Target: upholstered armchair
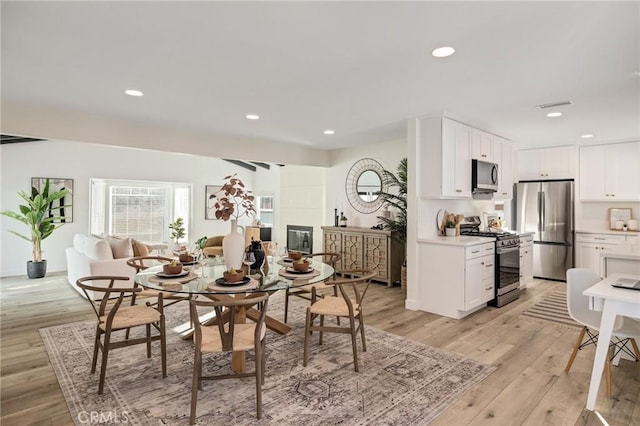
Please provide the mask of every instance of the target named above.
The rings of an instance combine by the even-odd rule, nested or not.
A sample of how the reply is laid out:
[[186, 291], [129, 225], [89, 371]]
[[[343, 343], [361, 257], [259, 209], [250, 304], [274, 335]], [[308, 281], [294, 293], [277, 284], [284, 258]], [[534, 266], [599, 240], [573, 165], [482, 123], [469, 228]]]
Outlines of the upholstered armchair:
[[222, 256], [223, 252], [222, 243], [224, 236], [214, 236], [208, 238], [205, 244], [203, 249], [203, 253], [208, 256]]

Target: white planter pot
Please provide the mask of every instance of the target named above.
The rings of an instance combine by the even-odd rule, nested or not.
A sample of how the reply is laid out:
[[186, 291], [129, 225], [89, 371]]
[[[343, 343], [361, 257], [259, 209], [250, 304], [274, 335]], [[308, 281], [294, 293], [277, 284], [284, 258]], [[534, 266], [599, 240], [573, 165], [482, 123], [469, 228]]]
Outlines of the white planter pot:
[[448, 237], [452, 237], [456, 236], [456, 229], [454, 228], [445, 228], [446, 236]]
[[233, 269], [238, 270], [242, 269], [245, 246], [244, 228], [237, 225], [237, 220], [231, 220], [231, 232], [223, 238], [222, 246], [223, 248], [223, 256], [227, 270]]

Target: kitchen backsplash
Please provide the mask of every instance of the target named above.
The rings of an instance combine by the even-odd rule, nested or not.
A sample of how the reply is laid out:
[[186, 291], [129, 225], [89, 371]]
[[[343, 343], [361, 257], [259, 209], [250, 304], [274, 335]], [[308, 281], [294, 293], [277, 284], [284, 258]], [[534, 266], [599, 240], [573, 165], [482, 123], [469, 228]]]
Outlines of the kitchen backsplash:
[[475, 215], [482, 216], [482, 212], [489, 212], [495, 210], [494, 200], [481, 201], [475, 200], [446, 200], [420, 199], [418, 206], [418, 215], [417, 238], [432, 238], [436, 236], [437, 232], [436, 221], [436, 217], [440, 209], [446, 210], [450, 213], [461, 214], [465, 216]]
[[591, 231], [602, 230], [609, 230], [609, 208], [632, 208], [632, 218], [636, 219], [640, 219], [640, 203], [608, 203], [576, 202], [575, 210], [576, 218], [576, 230], [583, 230]]

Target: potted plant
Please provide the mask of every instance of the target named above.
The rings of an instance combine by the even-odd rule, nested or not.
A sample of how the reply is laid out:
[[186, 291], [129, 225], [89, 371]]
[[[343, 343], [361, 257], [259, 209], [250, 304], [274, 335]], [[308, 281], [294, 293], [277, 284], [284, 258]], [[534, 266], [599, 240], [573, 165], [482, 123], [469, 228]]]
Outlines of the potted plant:
[[405, 249], [405, 257], [402, 265], [401, 278], [401, 287], [406, 290], [406, 251], [407, 229], [407, 158], [403, 158], [398, 165], [397, 176], [392, 172], [387, 170], [383, 170], [383, 183], [380, 195], [383, 200], [383, 205], [386, 209], [391, 208], [396, 209], [396, 214], [392, 216], [377, 216], [378, 221], [384, 228], [392, 231], [395, 238], [402, 244]]
[[449, 219], [446, 223], [445, 231], [445, 235], [449, 237], [450, 236], [456, 236], [456, 224], [454, 221], [450, 220]]
[[183, 218], [179, 217], [174, 222], [169, 224], [170, 234], [170, 238], [175, 241], [175, 246], [179, 248], [179, 240], [185, 237], [186, 233], [185, 232], [184, 222]]
[[26, 205], [19, 205], [19, 212], [4, 210], [0, 214], [14, 219], [27, 225], [30, 231], [30, 236], [24, 235], [16, 231], [9, 231], [27, 241], [31, 242], [32, 246], [32, 260], [27, 262], [27, 273], [29, 278], [43, 278], [46, 274], [46, 260], [42, 260], [42, 241], [51, 235], [61, 224], [57, 226], [53, 223], [56, 221], [61, 221], [64, 217], [55, 214], [61, 209], [69, 206], [64, 206], [54, 207], [54, 202], [66, 196], [71, 192], [67, 188], [50, 193], [49, 190], [49, 179], [46, 179], [44, 186], [40, 192], [34, 187], [31, 188], [31, 196], [22, 190], [17, 193], [26, 203]]
[[[238, 226], [238, 219], [244, 215], [249, 216], [256, 211], [253, 204], [255, 198], [252, 192], [246, 189], [243, 182], [233, 174], [224, 178], [225, 182], [218, 193], [209, 195], [210, 200], [215, 199], [212, 209], [215, 209], [215, 218], [227, 221], [231, 220], [231, 232], [223, 238], [223, 254], [227, 268], [237, 270], [241, 269], [244, 257], [245, 245], [244, 228]], [[242, 231], [242, 233], [237, 232], [239, 227]]]

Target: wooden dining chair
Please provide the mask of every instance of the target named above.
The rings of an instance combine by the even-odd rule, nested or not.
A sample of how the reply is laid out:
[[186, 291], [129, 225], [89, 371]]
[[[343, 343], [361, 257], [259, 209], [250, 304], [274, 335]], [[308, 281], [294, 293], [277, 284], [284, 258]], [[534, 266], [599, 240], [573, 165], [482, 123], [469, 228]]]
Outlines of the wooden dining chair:
[[[91, 374], [95, 373], [97, 364], [98, 352], [102, 352], [101, 364], [98, 394], [103, 394], [109, 350], [143, 343], [147, 344], [147, 358], [151, 358], [151, 342], [159, 340], [161, 347], [162, 369], [162, 377], [166, 378], [166, 343], [165, 320], [162, 308], [162, 294], [159, 295], [160, 301], [155, 308], [148, 304], [144, 305], [122, 306], [124, 297], [133, 294], [141, 292], [142, 288], [135, 283], [131, 283], [129, 277], [105, 276], [91, 276], [78, 279], [76, 283], [78, 287], [82, 289], [93, 308], [98, 320], [94, 342], [94, 348], [92, 361]], [[145, 325], [146, 336], [133, 339], [129, 338], [129, 329]], [[114, 341], [112, 333], [126, 329], [127, 334], [123, 340]], [[103, 295], [100, 301], [95, 301], [89, 296], [88, 291]], [[107, 287], [94, 285], [96, 281], [108, 282]], [[151, 335], [151, 326], [157, 330], [159, 334]], [[109, 299], [114, 298], [115, 302]]]
[[[192, 393], [190, 417], [190, 425], [195, 423], [198, 390], [202, 390], [202, 381], [253, 376], [256, 382], [256, 410], [258, 419], [262, 418], [262, 387], [264, 383], [265, 357], [265, 339], [266, 333], [265, 318], [269, 296], [268, 292], [256, 292], [244, 297], [235, 297], [228, 295], [217, 295], [214, 300], [191, 299], [190, 304], [191, 321], [194, 325], [194, 337], [195, 349], [192, 382]], [[247, 351], [253, 349], [255, 354], [255, 366], [254, 371], [211, 376], [203, 376], [202, 354], [207, 353]], [[224, 318], [228, 321], [218, 321], [213, 325], [200, 324], [198, 308], [214, 307], [216, 318], [220, 319]], [[245, 323], [237, 318], [243, 317], [241, 311], [249, 308], [255, 304], [260, 313], [255, 322]]]
[[[326, 296], [322, 298], [317, 298], [316, 289], [312, 288], [311, 306], [307, 307], [306, 316], [303, 361], [303, 367], [307, 365], [310, 338], [313, 331], [319, 331], [319, 344], [323, 344], [323, 332], [344, 333], [351, 335], [354, 366], [354, 371], [359, 372], [356, 339], [359, 331], [361, 335], [362, 350], [366, 353], [366, 346], [363, 309], [363, 301], [371, 281], [376, 275], [376, 271], [362, 270], [341, 271], [342, 278], [326, 281], [325, 284], [337, 287], [340, 294], [336, 296]], [[348, 326], [324, 326], [324, 319], [326, 315], [348, 318], [349, 322]], [[319, 326], [313, 323], [319, 317]], [[356, 318], [359, 322], [356, 328]]]
[[[185, 294], [169, 292], [163, 292], [158, 290], [143, 288], [141, 288], [141, 291], [133, 294], [131, 303], [132, 305], [136, 303], [136, 299], [140, 297], [152, 297], [162, 301], [164, 304], [163, 308], [172, 305], [181, 301], [189, 300], [190, 296]], [[135, 269], [137, 274], [138, 273], [151, 267], [171, 262], [176, 259], [160, 256], [138, 256], [127, 259], [127, 265]], [[162, 293], [163, 299], [158, 299], [159, 293]], [[168, 303], [165, 303], [166, 300], [172, 300]], [[154, 306], [157, 302], [152, 303]]]
[[[285, 295], [284, 316], [284, 322], [287, 323], [288, 317], [289, 297], [295, 296], [306, 300], [310, 302], [312, 289], [315, 288], [317, 296], [322, 297], [329, 289], [335, 297], [338, 295], [336, 286], [325, 284], [326, 280], [320, 282], [311, 284], [291, 287], [286, 289]], [[341, 255], [337, 253], [326, 252], [324, 253], [320, 253], [304, 255], [303, 258], [307, 259], [312, 258], [316, 258], [331, 266], [334, 270], [334, 274], [328, 280], [332, 280], [336, 278], [336, 264], [341, 260]]]

